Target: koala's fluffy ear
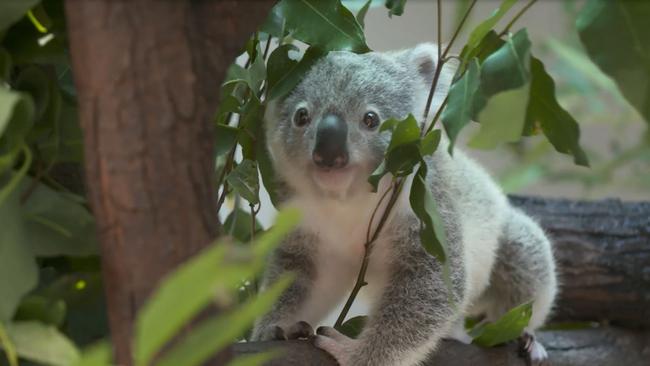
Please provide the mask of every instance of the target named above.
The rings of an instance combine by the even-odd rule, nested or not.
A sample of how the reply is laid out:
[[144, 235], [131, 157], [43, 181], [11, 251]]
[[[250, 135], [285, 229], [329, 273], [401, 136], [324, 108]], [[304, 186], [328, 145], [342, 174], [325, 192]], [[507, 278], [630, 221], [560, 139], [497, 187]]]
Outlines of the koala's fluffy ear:
[[405, 55], [408, 59], [408, 61], [418, 72], [423, 78], [427, 84], [431, 83], [433, 79], [437, 63], [437, 58], [438, 46], [432, 43], [423, 43], [409, 50], [407, 50]]

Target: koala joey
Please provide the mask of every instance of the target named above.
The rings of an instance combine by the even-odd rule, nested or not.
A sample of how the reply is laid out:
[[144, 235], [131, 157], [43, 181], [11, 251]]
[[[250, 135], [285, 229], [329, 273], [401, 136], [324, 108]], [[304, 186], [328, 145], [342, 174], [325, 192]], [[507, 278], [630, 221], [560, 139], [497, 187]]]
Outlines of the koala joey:
[[[373, 248], [366, 277], [368, 285], [360, 291], [371, 306], [368, 321], [358, 339], [350, 339], [330, 327], [320, 327], [314, 336], [311, 326], [317, 324], [348, 295], [355, 281], [364, 252], [367, 227], [374, 208], [390, 185], [390, 177], [383, 177], [377, 193], [373, 193], [367, 179], [383, 158], [391, 136], [379, 132], [380, 123], [390, 118], [402, 119], [410, 113], [417, 117], [422, 115], [436, 65], [437, 45], [423, 44], [411, 49], [396, 52], [356, 54], [347, 52], [332, 52], [315, 64], [291, 93], [269, 105], [265, 116], [267, 142], [285, 205], [301, 208], [304, 221], [272, 255], [261, 287], [271, 284], [284, 271], [294, 271], [296, 279], [268, 314], [257, 320], [253, 333], [255, 340], [311, 338], [316, 346], [328, 352], [343, 366], [417, 365], [436, 349], [442, 338], [454, 338], [467, 342], [471, 341], [463, 327], [464, 316], [482, 315], [487, 320], [495, 320], [513, 307], [532, 300], [533, 312], [528, 326], [525, 349], [534, 364], [546, 359], [546, 350], [533, 338], [534, 330], [543, 324], [552, 306], [557, 290], [555, 267], [550, 243], [541, 228], [528, 216], [510, 205], [506, 197], [483, 169], [457, 148], [451, 156], [447, 151], [449, 141], [444, 137], [437, 151], [427, 159], [428, 173], [427, 182], [436, 201], [446, 229], [451, 286], [444, 281], [441, 264], [421, 247], [418, 231], [420, 226], [408, 203], [409, 179]], [[445, 66], [430, 109], [435, 112], [447, 93], [456, 66]]]

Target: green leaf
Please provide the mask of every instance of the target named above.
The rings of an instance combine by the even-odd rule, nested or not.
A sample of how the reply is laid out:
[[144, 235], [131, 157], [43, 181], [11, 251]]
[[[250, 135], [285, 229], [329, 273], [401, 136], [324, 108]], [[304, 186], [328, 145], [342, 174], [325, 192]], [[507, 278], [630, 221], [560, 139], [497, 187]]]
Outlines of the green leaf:
[[66, 306], [65, 302], [61, 300], [57, 300], [37, 295], [29, 295], [23, 299], [18, 308], [14, 317], [14, 321], [21, 321], [34, 320], [39, 321], [45, 324], [51, 325], [58, 327], [62, 326], [65, 319], [66, 311]]
[[68, 338], [58, 331], [56, 327], [47, 325], [33, 321], [27, 322], [18, 322], [10, 323], [7, 327], [7, 332], [15, 346], [17, 354], [22, 358], [47, 365], [58, 366], [68, 366], [75, 363], [79, 360], [80, 354], [76, 347]]
[[530, 84], [527, 84], [522, 87], [517, 89], [505, 91], [498, 94], [489, 99], [487, 105], [480, 113], [478, 119], [481, 123], [481, 127], [478, 133], [472, 137], [468, 144], [470, 147], [482, 149], [492, 149], [505, 142], [515, 142], [520, 140], [523, 131], [526, 118], [527, 105], [529, 101], [530, 89]]
[[10, 90], [0, 84], [0, 152], [3, 145], [6, 146], [6, 150], [10, 151], [21, 145], [26, 135], [30, 129], [33, 123], [34, 113], [34, 103], [27, 94]]
[[386, 174], [390, 172], [386, 169], [385, 160], [382, 160], [382, 161], [379, 166], [375, 169], [368, 179], [368, 183], [372, 186], [372, 192], [377, 192], [378, 186], [379, 183], [382, 177], [386, 175]]
[[4, 0], [0, 6], [0, 32], [8, 28], [13, 24], [19, 20], [33, 7], [41, 1], [39, 0]]
[[279, 47], [270, 54], [268, 62], [268, 99], [271, 100], [281, 97], [290, 92], [300, 81], [306, 72], [310, 70], [315, 63], [328, 53], [317, 47], [311, 47], [307, 49], [299, 62], [291, 59], [288, 52], [295, 50], [295, 46], [291, 45], [285, 45]]
[[293, 274], [285, 273], [267, 290], [262, 292], [236, 309], [227, 313], [208, 320], [195, 327], [192, 332], [169, 351], [165, 355], [157, 364], [163, 366], [172, 366], [181, 365], [188, 366], [201, 365], [213, 355], [241, 336], [252, 325], [256, 318], [269, 311], [275, 302], [293, 280]]
[[15, 347], [12, 341], [10, 340], [3, 323], [0, 321], [0, 349], [3, 350], [7, 360], [10, 366], [18, 366], [19, 364], [18, 358]]
[[10, 74], [12, 67], [12, 63], [11, 56], [4, 48], [0, 48], [0, 82], [3, 81], [7, 82], [9, 79]]
[[87, 348], [83, 353], [80, 358], [73, 366], [112, 366], [112, 355], [113, 351], [111, 346], [109, 342], [105, 341], [101, 341]]
[[524, 128], [526, 113], [526, 108], [529, 99], [530, 77], [530, 43], [526, 30], [522, 29], [513, 36], [509, 37], [499, 49], [486, 58], [481, 67], [481, 75], [480, 86], [473, 105], [474, 113], [479, 113], [478, 117], [481, 127], [478, 133], [470, 140], [469, 145], [476, 148], [492, 148], [503, 142], [511, 142], [519, 140]]
[[328, 51], [335, 50], [344, 50], [361, 53], [370, 51], [365, 41], [363, 30], [350, 11], [337, 0], [282, 0], [272, 9], [273, 18], [282, 19], [286, 30], [296, 39]]
[[420, 151], [420, 135], [421, 131], [416, 120], [410, 113], [405, 119], [396, 123], [390, 121], [384, 122], [389, 126], [394, 126], [390, 142], [386, 152], [385, 163], [386, 170], [397, 176], [405, 176], [411, 173], [413, 169], [419, 162], [421, 158]]
[[27, 236], [22, 218], [15, 213], [20, 212], [19, 194], [14, 189], [4, 202], [0, 204], [0, 221], [2, 225], [0, 232], [0, 322], [9, 321], [13, 316], [15, 311], [23, 296], [36, 286], [38, 277], [37, 266], [28, 244], [25, 240]]
[[589, 166], [588, 158], [582, 149], [579, 144], [580, 131], [577, 123], [574, 119], [566, 110], [561, 107], [556, 98], [554, 81], [546, 71], [542, 62], [536, 58], [532, 58], [531, 64], [532, 78], [530, 93], [530, 100], [526, 117], [526, 121], [527, 129], [532, 129], [532, 126], [539, 125], [548, 139], [558, 152], [573, 155], [575, 164]]
[[410, 204], [414, 212], [420, 221], [422, 225], [420, 232], [420, 237], [422, 245], [428, 253], [434, 256], [443, 264], [446, 260], [446, 233], [442, 219], [438, 211], [437, 205], [432, 195], [431, 190], [426, 181], [427, 170], [426, 165], [423, 161], [416, 175], [414, 176], [409, 197]]
[[[251, 220], [252, 218], [249, 212], [237, 207], [229, 214], [224, 223], [224, 232], [228, 235], [243, 243], [250, 241], [251, 237]], [[262, 225], [256, 218], [256, 234], [262, 231]]]
[[256, 156], [262, 182], [267, 192], [274, 207], [278, 208], [280, 204], [276, 182], [276, 175], [266, 143], [265, 125], [264, 128], [259, 129], [257, 139], [257, 144], [255, 145], [256, 151]]
[[215, 149], [215, 153], [216, 157], [222, 156], [228, 153], [236, 146], [237, 142], [237, 138], [239, 134], [239, 130], [234, 127], [222, 124], [218, 124], [216, 128], [215, 135], [216, 145]]
[[19, 211], [23, 219], [26, 232], [24, 244], [30, 247], [33, 253], [38, 256], [86, 256], [98, 254], [98, 244], [96, 240], [96, 228], [94, 218], [86, 208], [60, 192], [56, 191], [41, 183], [35, 183], [31, 177], [22, 181], [18, 191], [22, 193], [28, 190], [33, 189]]
[[361, 28], [365, 28], [365, 19], [367, 12], [369, 9], [372, 2], [372, 0], [367, 0], [365, 4], [360, 8], [356, 16], [356, 19], [359, 24]]
[[[492, 30], [517, 1], [518, 0], [503, 0], [499, 7], [492, 13], [490, 17], [482, 22], [473, 29], [468, 39], [466, 48], [468, 52], [477, 47], [485, 36]], [[462, 54], [466, 54], [465, 48]]]
[[223, 86], [227, 86], [231, 84], [244, 83], [259, 100], [259, 92], [262, 84], [266, 77], [266, 67], [261, 57], [257, 57], [251, 64], [249, 68], [245, 68], [235, 63], [231, 64], [227, 72], [226, 80], [223, 84]]
[[242, 108], [239, 123], [239, 132], [237, 140], [242, 150], [243, 159], [256, 160], [256, 135], [258, 138], [263, 125], [263, 119], [265, 108], [257, 98], [250, 98]]
[[232, 186], [236, 193], [246, 200], [251, 204], [259, 204], [259, 191], [260, 187], [258, 177], [258, 172], [256, 162], [249, 160], [243, 160], [239, 165], [228, 174], [227, 179], [228, 183]]
[[451, 86], [448, 96], [448, 103], [442, 114], [441, 118], [450, 142], [448, 150], [451, 154], [456, 139], [461, 130], [470, 122], [474, 113], [474, 101], [480, 85], [480, 79], [478, 59], [474, 59], [465, 74]]
[[605, 73], [614, 79], [625, 98], [633, 105], [646, 120], [650, 124], [650, 27], [647, 22], [650, 17], [650, 3], [646, 1], [630, 1], [590, 0], [583, 9], [576, 20], [576, 24], [580, 38], [589, 56], [600, 68]]
[[403, 14], [405, 5], [407, 0], [386, 0], [385, 3], [385, 7], [389, 10], [388, 14], [390, 18], [393, 15], [401, 16]]
[[436, 150], [440, 142], [441, 138], [441, 130], [435, 129], [425, 135], [420, 142], [420, 155], [423, 157], [428, 155], [432, 155]]
[[472, 330], [469, 335], [473, 337], [473, 343], [485, 347], [492, 347], [515, 339], [521, 335], [525, 327], [527, 326], [532, 315], [532, 301], [518, 306], [510, 310], [494, 323], [482, 324]]
[[296, 226], [300, 216], [295, 210], [284, 210], [278, 214], [275, 225], [257, 238], [251, 248], [252, 254], [247, 248], [229, 245], [225, 242], [217, 243], [183, 264], [165, 279], [141, 310], [136, 323], [135, 342], [135, 359], [137, 365], [147, 365], [162, 347], [189, 321], [215, 298], [215, 294], [226, 296], [239, 288], [242, 279], [249, 278], [263, 269], [265, 256]]
[[360, 333], [362, 332], [363, 328], [367, 322], [368, 318], [367, 316], [356, 316], [346, 321], [335, 329], [343, 334], [351, 338], [357, 338]]

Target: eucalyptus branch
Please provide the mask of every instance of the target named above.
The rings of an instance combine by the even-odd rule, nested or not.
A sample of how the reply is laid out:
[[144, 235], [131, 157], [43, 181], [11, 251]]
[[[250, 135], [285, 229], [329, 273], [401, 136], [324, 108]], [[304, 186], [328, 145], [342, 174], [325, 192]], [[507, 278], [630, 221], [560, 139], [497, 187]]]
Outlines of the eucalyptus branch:
[[379, 208], [389, 192], [392, 193], [389, 201], [381, 216], [380, 220], [371, 237], [369, 238], [370, 229], [368, 230], [366, 243], [364, 245], [364, 255], [358, 275], [354, 286], [335, 323], [335, 327], [341, 326], [345, 319], [360, 290], [368, 284], [365, 281], [365, 276], [369, 263], [370, 256], [374, 243], [377, 239], [381, 231], [384, 227], [402, 189], [404, 181], [405, 180], [401, 179], [396, 181], [394, 180], [392, 185], [386, 191], [375, 208], [371, 217], [368, 227], [372, 227], [373, 221]]
[[511, 27], [518, 21], [520, 17], [524, 15], [528, 9], [533, 5], [539, 0], [532, 0], [524, 6], [515, 16], [506, 26], [503, 31], [498, 34], [499, 38], [505, 35], [509, 32]]
[[[364, 254], [355, 284], [335, 323], [335, 327], [341, 326], [345, 319], [360, 290], [368, 284], [365, 280], [365, 275], [369, 264], [369, 260], [374, 244], [386, 223], [399, 196], [403, 188], [405, 178], [393, 179], [391, 187], [386, 190], [375, 207], [369, 221], [366, 236], [366, 241], [364, 245]], [[444, 65], [447, 61], [454, 57], [447, 57], [448, 53], [470, 14], [477, 0], [473, 0], [455, 31], [450, 42], [446, 47], [443, 54], [441, 47], [442, 27], [441, 4], [441, 0], [437, 0], [438, 60], [423, 115], [422, 128], [422, 135], [425, 135], [425, 125], [434, 94]], [[379, 209], [388, 195], [391, 192], [390, 198], [375, 229], [371, 236], [372, 227]], [[447, 97], [437, 111], [432, 122], [426, 130], [427, 134], [433, 127], [447, 103]]]

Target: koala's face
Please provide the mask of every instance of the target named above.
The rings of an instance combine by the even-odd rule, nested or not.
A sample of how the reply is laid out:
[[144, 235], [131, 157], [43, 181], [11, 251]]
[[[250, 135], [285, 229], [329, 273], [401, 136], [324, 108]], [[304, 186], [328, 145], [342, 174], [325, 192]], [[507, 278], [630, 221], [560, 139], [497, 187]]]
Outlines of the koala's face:
[[382, 122], [391, 118], [401, 119], [412, 113], [418, 118], [422, 115], [435, 64], [435, 48], [431, 45], [424, 45], [411, 50], [394, 53], [369, 53], [361, 55], [345, 52], [331, 52], [314, 66], [292, 92], [281, 100], [270, 103], [266, 116], [268, 145], [277, 171], [295, 190], [329, 196], [344, 197], [360, 192], [367, 192], [371, 189], [366, 179], [382, 160], [390, 138], [389, 133], [380, 133], [379, 128]]

